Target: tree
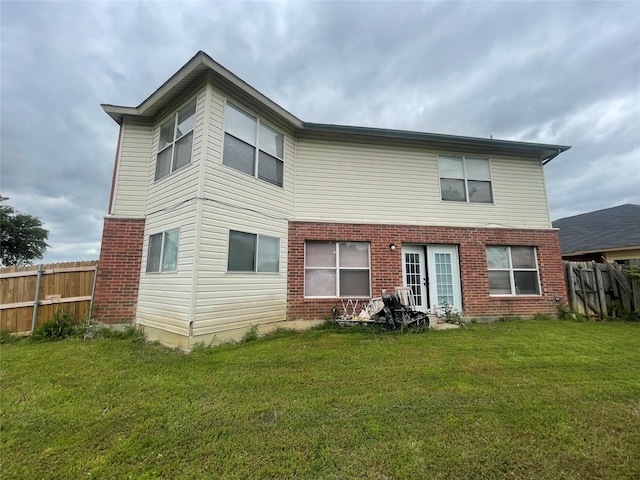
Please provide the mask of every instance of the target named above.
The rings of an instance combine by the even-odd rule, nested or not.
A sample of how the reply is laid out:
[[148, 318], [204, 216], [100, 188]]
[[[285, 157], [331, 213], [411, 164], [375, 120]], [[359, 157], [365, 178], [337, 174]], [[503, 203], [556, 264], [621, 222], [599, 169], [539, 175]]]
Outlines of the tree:
[[38, 259], [42, 258], [49, 246], [46, 242], [49, 232], [44, 228], [40, 219], [31, 215], [16, 212], [14, 208], [4, 203], [9, 198], [0, 196], [0, 242], [0, 261], [3, 266], [20, 266], [27, 265]]

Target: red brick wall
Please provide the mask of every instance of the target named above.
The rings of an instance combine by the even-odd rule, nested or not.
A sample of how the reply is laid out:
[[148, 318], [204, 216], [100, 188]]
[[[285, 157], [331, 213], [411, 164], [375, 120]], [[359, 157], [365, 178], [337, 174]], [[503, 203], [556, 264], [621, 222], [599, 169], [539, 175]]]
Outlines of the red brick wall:
[[131, 320], [135, 317], [140, 277], [145, 223], [145, 219], [126, 219], [106, 218], [104, 224], [98, 274], [95, 293], [93, 318], [108, 323], [114, 323]]
[[[338, 299], [304, 299], [304, 244], [306, 240], [345, 241], [368, 241], [371, 245], [371, 275], [373, 296], [379, 296], [382, 289], [392, 291], [394, 287], [402, 285], [402, 244], [453, 244], [459, 247], [461, 282], [464, 314], [468, 317], [505, 316], [510, 315], [531, 316], [537, 313], [555, 314], [558, 304], [554, 296], [560, 296], [566, 302], [566, 288], [557, 230], [450, 227], [394, 225], [346, 224], [310, 222], [290, 222], [288, 242], [288, 301], [287, 320], [309, 320], [329, 317], [334, 306], [341, 304]], [[485, 245], [517, 245], [537, 247], [537, 251], [542, 295], [533, 297], [490, 297], [489, 292]], [[395, 242], [396, 250], [392, 252], [388, 246]]]

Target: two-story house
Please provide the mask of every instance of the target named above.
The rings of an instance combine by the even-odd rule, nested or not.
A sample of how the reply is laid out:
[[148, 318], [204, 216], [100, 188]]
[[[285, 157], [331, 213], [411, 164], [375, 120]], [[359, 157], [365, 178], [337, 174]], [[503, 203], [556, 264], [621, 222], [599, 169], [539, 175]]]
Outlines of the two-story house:
[[109, 323], [134, 318], [149, 338], [187, 349], [197, 342], [238, 338], [252, 326], [324, 319], [342, 299], [367, 299], [398, 286], [412, 287], [418, 308], [427, 312], [443, 304], [455, 305], [466, 317], [530, 316], [536, 313], [553, 313], [566, 293], [557, 230], [551, 228], [542, 166], [570, 147], [383, 129], [307, 123], [292, 115], [200, 51], [165, 83], [137, 107], [102, 106], [120, 126], [109, 211], [105, 221], [93, 316]]

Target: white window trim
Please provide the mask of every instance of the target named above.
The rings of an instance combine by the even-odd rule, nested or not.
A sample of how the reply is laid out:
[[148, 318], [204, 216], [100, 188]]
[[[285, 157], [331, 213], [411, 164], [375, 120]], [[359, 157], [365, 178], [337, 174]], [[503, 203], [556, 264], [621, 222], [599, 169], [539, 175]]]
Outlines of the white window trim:
[[[371, 293], [372, 289], [371, 282], [371, 243], [364, 241], [340, 241], [310, 240], [305, 242], [304, 270], [303, 277], [305, 279], [307, 270], [327, 270], [334, 269], [336, 272], [336, 281], [335, 290], [338, 295], [332, 296], [313, 296], [307, 295], [306, 290], [307, 288], [306, 281], [304, 281], [304, 298], [324, 299], [345, 298], [355, 298], [357, 297], [341, 296], [340, 281], [340, 276], [339, 274], [341, 270], [364, 270], [364, 267], [339, 267], [339, 248], [341, 243], [364, 243], [368, 244], [368, 277], [369, 295], [356, 298], [371, 298]], [[306, 267], [307, 251], [307, 246], [309, 242], [314, 243], [333, 243], [336, 247], [336, 263], [335, 267]]]
[[[154, 168], [154, 183], [159, 182], [171, 176], [172, 174], [185, 168], [192, 164], [193, 160], [193, 150], [195, 139], [195, 132], [197, 117], [198, 97], [196, 96], [185, 102], [170, 115], [165, 118], [160, 122], [157, 123], [156, 127], [158, 138]], [[191, 147], [191, 157], [189, 163], [174, 169], [174, 151], [176, 143], [181, 139], [193, 132]], [[193, 102], [195, 104], [194, 123], [194, 127], [190, 130], [182, 135], [177, 139], [176, 136], [178, 125], [178, 121], [177, 117], [180, 111]], [[171, 169], [169, 173], [159, 178], [156, 178], [158, 156], [162, 152], [170, 148], [171, 150]], [[174, 120], [174, 133], [172, 143], [161, 149], [159, 147], [160, 138], [162, 126], [173, 118]]]
[[[542, 297], [542, 286], [540, 280], [539, 266], [537, 256], [538, 251], [537, 247], [525, 245], [486, 245], [485, 250], [489, 247], [504, 247], [508, 248], [509, 260], [509, 268], [489, 268], [487, 265], [487, 271], [508, 271], [509, 275], [511, 292], [510, 294], [494, 294], [490, 293], [491, 297]], [[514, 273], [516, 271], [535, 271], [539, 294], [520, 294], [516, 293], [516, 289]], [[511, 247], [523, 247], [532, 248], [534, 253], [535, 268], [514, 268], [512, 260], [511, 251]]]
[[[438, 183], [440, 195], [440, 201], [449, 203], [464, 203], [478, 205], [495, 205], [495, 198], [493, 185], [492, 164], [491, 159], [487, 157], [476, 156], [469, 156], [453, 154], [437, 154], [438, 170]], [[492, 202], [475, 202], [470, 200], [468, 184], [469, 180], [474, 181], [487, 181], [485, 180], [468, 179], [466, 163], [467, 158], [481, 160], [485, 160], [488, 162], [490, 179], [488, 181], [490, 184]], [[463, 161], [463, 173], [464, 177], [463, 179], [450, 177], [443, 177], [440, 172], [440, 156], [449, 157], [460, 157]], [[466, 199], [465, 201], [457, 200], [446, 200], [442, 198], [442, 185], [441, 180], [443, 179], [459, 180], [463, 180], [465, 188], [465, 195]]]
[[[227, 233], [227, 263], [226, 272], [232, 274], [249, 274], [272, 275], [280, 275], [281, 269], [281, 244], [282, 246], [281, 238], [276, 236], [260, 234], [233, 229], [229, 229]], [[254, 257], [254, 263], [253, 270], [249, 271], [233, 270], [229, 270], [230, 233], [232, 231], [240, 233], [252, 235], [256, 236], [256, 249]], [[278, 240], [277, 258], [278, 268], [277, 272], [272, 272], [258, 271], [259, 251], [260, 237], [266, 237], [273, 238]]]
[[[145, 267], [145, 273], [154, 274], [176, 273], [178, 270], [180, 250], [181, 229], [178, 227], [174, 228], [148, 235], [147, 240], [147, 261]], [[178, 248], [176, 254], [176, 270], [162, 270], [163, 262], [163, 258], [165, 249], [166, 241], [167, 234], [173, 231], [178, 231]], [[148, 271], [151, 237], [156, 235], [162, 235], [161, 248], [159, 258], [159, 269], [156, 271]]]
[[[222, 165], [236, 172], [247, 175], [267, 184], [280, 188], [284, 188], [285, 180], [285, 166], [284, 151], [286, 147], [286, 134], [267, 122], [263, 122], [259, 116], [231, 101], [225, 100], [225, 119], [223, 123], [223, 137], [222, 160]], [[224, 136], [227, 134], [242, 142], [252, 146], [255, 150], [254, 155], [254, 171], [253, 175], [249, 175], [224, 163]], [[226, 125], [226, 109], [229, 104], [234, 108], [256, 119], [255, 145], [248, 143], [232, 134], [227, 132]], [[282, 162], [283, 170], [282, 174], [283, 178], [281, 185], [259, 178], [259, 155], [261, 151], [266, 154]], [[259, 148], [260, 140], [260, 125], [263, 124], [283, 136], [283, 154], [282, 158], [271, 154]]]

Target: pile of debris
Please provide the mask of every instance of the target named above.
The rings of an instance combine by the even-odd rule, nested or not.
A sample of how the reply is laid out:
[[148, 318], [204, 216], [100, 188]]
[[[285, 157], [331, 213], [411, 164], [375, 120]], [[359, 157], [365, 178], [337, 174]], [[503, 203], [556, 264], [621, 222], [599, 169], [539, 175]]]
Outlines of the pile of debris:
[[[394, 292], [390, 295], [383, 289], [381, 297], [371, 299], [368, 303], [360, 300], [346, 300], [342, 301], [343, 312], [340, 316], [337, 308], [333, 308], [333, 317], [334, 323], [343, 326], [366, 325], [380, 325], [387, 329], [430, 328], [429, 317], [424, 313], [416, 310], [413, 294], [409, 287], [397, 287]], [[361, 304], [362, 308], [358, 314], [357, 311]]]

